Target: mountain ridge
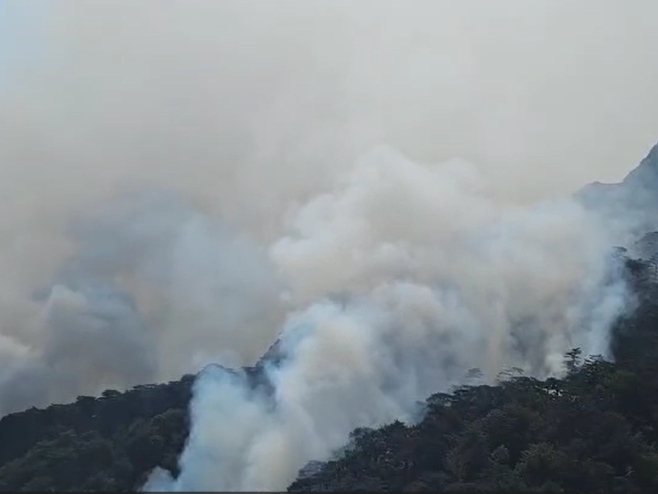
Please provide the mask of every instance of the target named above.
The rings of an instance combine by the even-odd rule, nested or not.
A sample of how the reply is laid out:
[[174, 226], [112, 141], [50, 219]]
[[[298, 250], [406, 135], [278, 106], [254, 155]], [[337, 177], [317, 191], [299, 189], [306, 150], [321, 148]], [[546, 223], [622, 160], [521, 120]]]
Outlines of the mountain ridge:
[[574, 197], [586, 207], [602, 214], [612, 221], [636, 222], [632, 231], [644, 233], [658, 229], [658, 219], [656, 215], [658, 211], [658, 141], [640, 162], [637, 166], [628, 173], [621, 182], [613, 183], [594, 182], [586, 185], [577, 191]]

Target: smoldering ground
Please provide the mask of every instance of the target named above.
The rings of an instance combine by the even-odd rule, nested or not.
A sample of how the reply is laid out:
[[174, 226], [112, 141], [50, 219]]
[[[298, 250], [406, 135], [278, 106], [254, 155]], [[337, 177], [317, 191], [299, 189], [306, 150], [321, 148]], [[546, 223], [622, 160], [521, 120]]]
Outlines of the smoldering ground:
[[232, 366], [253, 363], [280, 333], [288, 358], [269, 371], [276, 388], [274, 412], [221, 375], [199, 381], [193, 409], [196, 418], [177, 488], [282, 488], [308, 458], [320, 458], [343, 441], [352, 428], [408, 415], [415, 400], [458, 379], [470, 367], [480, 367], [491, 377], [502, 366], [517, 364], [538, 375], [556, 371], [561, 353], [573, 346], [605, 355], [608, 324], [623, 307], [625, 295], [607, 253], [618, 237], [567, 196], [589, 180], [620, 180], [654, 142], [658, 114], [652, 110], [658, 68], [650, 54], [658, 35], [645, 21], [655, 17], [655, 3], [642, 1], [622, 8], [615, 2], [510, 2], [476, 8], [454, 2], [254, 2], [170, 1], [155, 8], [132, 2], [99, 2], [86, 6], [65, 0], [56, 4], [7, 2], [5, 10], [22, 29], [7, 42], [14, 56], [0, 85], [0, 189], [4, 206], [0, 221], [1, 408], [7, 411], [146, 381], [174, 378], [214, 361]]

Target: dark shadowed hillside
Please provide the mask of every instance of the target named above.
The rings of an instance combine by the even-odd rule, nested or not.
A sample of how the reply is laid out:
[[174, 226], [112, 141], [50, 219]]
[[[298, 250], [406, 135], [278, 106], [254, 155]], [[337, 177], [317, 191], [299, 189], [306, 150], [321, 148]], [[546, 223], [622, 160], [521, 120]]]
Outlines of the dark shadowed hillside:
[[[0, 491], [62, 490], [67, 491], [93, 490], [110, 491], [131, 491], [145, 482], [147, 474], [158, 465], [176, 474], [178, 470], [177, 461], [189, 432], [188, 406], [190, 401], [194, 375], [186, 375], [180, 380], [167, 383], [137, 386], [123, 393], [112, 390], [105, 391], [101, 397], [79, 396], [75, 403], [50, 406], [44, 409], [31, 409], [0, 418]], [[254, 389], [265, 384], [259, 366], [244, 369]]]
[[185, 376], [179, 381], [156, 385], [138, 386], [126, 392], [107, 391], [99, 398], [80, 396], [74, 404], [53, 405], [41, 410], [35, 408], [6, 416], [0, 420], [0, 490], [5, 491], [66, 490], [70, 491], [91, 490], [112, 490], [127, 491], [142, 483], [148, 471], [157, 465], [164, 465], [175, 472], [178, 457], [188, 433], [188, 407], [193, 376]]

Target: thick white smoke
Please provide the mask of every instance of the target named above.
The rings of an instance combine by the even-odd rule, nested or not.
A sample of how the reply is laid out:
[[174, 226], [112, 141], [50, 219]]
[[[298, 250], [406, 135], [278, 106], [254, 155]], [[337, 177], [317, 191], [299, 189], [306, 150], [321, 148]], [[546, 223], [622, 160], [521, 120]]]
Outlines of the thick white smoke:
[[395, 419], [412, 419], [417, 401], [464, 379], [469, 369], [478, 366], [491, 381], [505, 366], [517, 366], [538, 377], [561, 372], [563, 353], [577, 345], [587, 354], [607, 354], [609, 327], [627, 304], [626, 291], [611, 254], [611, 240], [597, 218], [572, 201], [544, 202], [521, 208], [492, 202], [477, 168], [457, 161], [435, 166], [417, 164], [384, 147], [363, 157], [332, 189], [300, 206], [289, 220], [289, 235], [272, 244], [271, 257], [290, 280], [289, 299], [296, 305], [311, 305], [290, 315], [280, 337], [277, 363], [265, 361], [265, 371], [273, 386], [272, 396], [252, 390], [246, 378], [215, 367], [203, 373], [197, 381], [192, 409], [192, 432], [181, 461], [182, 473], [176, 481], [157, 471], [146, 488], [154, 490], [284, 490], [308, 460], [327, 459], [332, 452], [344, 444], [353, 428], [380, 424]]

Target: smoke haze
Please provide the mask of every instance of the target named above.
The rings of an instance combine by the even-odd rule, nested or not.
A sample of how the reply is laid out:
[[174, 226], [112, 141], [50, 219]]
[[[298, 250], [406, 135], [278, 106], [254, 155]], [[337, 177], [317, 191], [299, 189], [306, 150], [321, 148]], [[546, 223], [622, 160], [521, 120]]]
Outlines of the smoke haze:
[[608, 329], [629, 300], [610, 249], [611, 241], [598, 219], [573, 201], [546, 202], [523, 208], [498, 206], [485, 196], [481, 179], [473, 167], [460, 161], [436, 166], [421, 166], [385, 148], [364, 156], [334, 189], [307, 202], [290, 218], [290, 233], [271, 246], [271, 257], [289, 277], [288, 303], [309, 307], [292, 312], [284, 326], [278, 348], [283, 362], [265, 361], [265, 372], [273, 386], [273, 396], [251, 391], [246, 379], [216, 368], [204, 372], [196, 383], [190, 440], [181, 460], [182, 472], [176, 482], [157, 471], [146, 490], [238, 490], [255, 491], [285, 489], [308, 460], [325, 459], [345, 442], [354, 427], [379, 425], [397, 418], [413, 420], [418, 400], [464, 380], [470, 368], [480, 367], [489, 383], [505, 366], [518, 366], [530, 374], [542, 377], [560, 372], [564, 352], [577, 345], [587, 354], [608, 354]]
[[196, 381], [191, 439], [181, 460], [182, 474], [176, 482], [157, 472], [148, 488], [191, 490], [284, 489], [308, 459], [323, 459], [346, 441], [351, 429], [415, 415], [415, 402], [462, 379], [470, 367], [481, 367], [487, 380], [511, 364], [541, 376], [560, 371], [562, 352], [579, 345], [586, 353], [607, 354], [608, 328], [628, 300], [609, 249], [620, 236], [569, 196], [588, 181], [620, 181], [655, 141], [658, 64], [650, 62], [658, 33], [648, 21], [658, 14], [654, 2], [499, 2], [475, 7], [462, 2], [176, 1], [161, 3], [59, 1], [55, 4], [36, 1], [0, 3], [3, 24], [15, 26], [0, 37], [0, 190], [4, 205], [0, 228], [0, 414], [145, 382], [174, 379], [214, 362], [229, 366], [252, 365], [279, 335], [284, 361], [265, 365], [273, 396], [253, 395], [238, 376], [211, 367]]

